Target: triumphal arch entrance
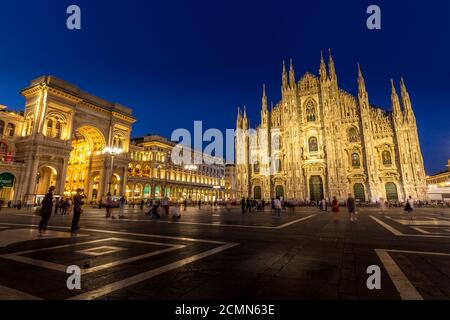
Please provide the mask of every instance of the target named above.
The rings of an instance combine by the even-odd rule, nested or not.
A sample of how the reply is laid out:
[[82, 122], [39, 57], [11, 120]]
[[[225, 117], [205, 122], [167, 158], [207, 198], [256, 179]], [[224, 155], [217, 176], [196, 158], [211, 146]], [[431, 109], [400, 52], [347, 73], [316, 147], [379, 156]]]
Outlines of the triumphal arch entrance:
[[117, 196], [124, 194], [127, 180], [128, 158], [128, 151], [132, 124], [136, 121], [132, 114], [131, 109], [118, 104], [109, 102], [85, 92], [73, 85], [51, 76], [43, 76], [31, 82], [30, 86], [21, 92], [26, 100], [22, 132], [16, 142], [16, 158], [25, 164], [25, 168], [22, 172], [22, 182], [17, 191], [17, 199], [27, 202], [39, 200], [52, 185], [56, 187], [55, 195], [70, 197], [78, 189], [82, 189], [89, 201], [97, 202], [109, 192]]

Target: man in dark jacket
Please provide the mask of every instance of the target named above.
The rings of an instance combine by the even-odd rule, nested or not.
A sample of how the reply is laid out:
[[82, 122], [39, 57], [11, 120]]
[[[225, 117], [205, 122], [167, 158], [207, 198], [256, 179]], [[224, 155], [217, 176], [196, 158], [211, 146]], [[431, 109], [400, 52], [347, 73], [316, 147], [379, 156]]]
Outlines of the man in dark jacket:
[[351, 222], [353, 222], [357, 221], [356, 212], [356, 202], [354, 198], [353, 198], [351, 194], [348, 194], [348, 198], [346, 203], [350, 219]]
[[84, 204], [83, 200], [82, 191], [81, 189], [77, 189], [75, 196], [73, 198], [73, 205], [74, 211], [71, 229], [71, 233], [73, 234], [77, 232], [78, 229], [79, 231], [79, 222], [82, 211], [82, 205]]
[[42, 235], [46, 233], [47, 228], [53, 209], [53, 195], [55, 187], [51, 186], [49, 189], [49, 191], [45, 196], [42, 202], [41, 211], [41, 220], [39, 224], [39, 235]]

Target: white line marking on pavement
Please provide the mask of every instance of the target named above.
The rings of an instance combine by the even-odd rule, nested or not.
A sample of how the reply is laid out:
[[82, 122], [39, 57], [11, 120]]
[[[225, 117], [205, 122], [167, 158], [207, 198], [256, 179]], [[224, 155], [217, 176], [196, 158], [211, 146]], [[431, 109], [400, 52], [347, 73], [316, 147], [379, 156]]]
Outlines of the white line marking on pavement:
[[392, 258], [389, 254], [387, 250], [375, 249], [375, 251], [383, 264], [391, 279], [400, 295], [403, 300], [423, 300], [423, 298], [409, 280]]
[[373, 216], [370, 216], [371, 218], [386, 229], [392, 233], [397, 236], [403, 236], [404, 234], [396, 229], [390, 226], [377, 218]]
[[0, 300], [43, 300], [40, 298], [21, 291], [7, 287], [0, 285]]
[[[392, 233], [396, 236], [403, 237], [409, 237], [428, 238], [450, 238], [450, 236], [433, 234], [405, 234], [401, 232], [393, 227], [392, 227], [380, 220], [372, 216], [370, 216], [370, 217], [386, 229]], [[390, 217], [385, 217], [388, 218]]]
[[[149, 237], [167, 239], [184, 241], [195, 242], [200, 242], [216, 244], [227, 244], [228, 242], [200, 239], [194, 238], [178, 237], [168, 236], [149, 234], [136, 233], [120, 231], [108, 230], [98, 229], [84, 228], [81, 230], [85, 231], [96, 232], [101, 233], [116, 234], [132, 236], [145, 237]], [[0, 222], [0, 225], [17, 226], [39, 227], [38, 225], [28, 224], [8, 223], [4, 223]], [[70, 227], [56, 226], [51, 226], [48, 228], [61, 229], [66, 229], [64, 230], [70, 229]]]
[[185, 245], [179, 245], [155, 242], [150, 242], [137, 240], [118, 238], [107, 238], [105, 239], [100, 239], [86, 242], [71, 244], [50, 247], [13, 253], [10, 254], [0, 255], [0, 258], [4, 258], [10, 260], [28, 264], [60, 272], [66, 272], [67, 266], [51, 262], [31, 258], [22, 256], [25, 254], [52, 250], [71, 247], [108, 241], [108, 242], [115, 241], [120, 241], [153, 245], [170, 247], [170, 248], [154, 251], [144, 254], [100, 265], [82, 270], [82, 274], [86, 274], [98, 271], [143, 259], [165, 253], [184, 248], [187, 246]]
[[[177, 221], [154, 220], [134, 219], [127, 218], [121, 219], [118, 221], [133, 222], [160, 223], [172, 224], [191, 225], [198, 225], [220, 227], [229, 227], [244, 228], [267, 229], [282, 229], [290, 226], [299, 222], [307, 220], [317, 215], [318, 214], [311, 214], [313, 215], [306, 216], [290, 222], [277, 226], [270, 226], [252, 225], [232, 224], [228, 224], [217, 222], [210, 223], [202, 222]], [[95, 217], [83, 217], [82, 220], [87, 221], [100, 221], [106, 219], [102, 216], [97, 218]], [[31, 215], [23, 214], [18, 214], [12, 213], [9, 215], [26, 216], [31, 217]]]
[[158, 268], [147, 271], [125, 279], [112, 283], [98, 289], [94, 290], [69, 298], [69, 300], [90, 300], [95, 299], [101, 297], [118, 290], [122, 289], [149, 279], [156, 276], [161, 274], [178, 268], [185, 265], [204, 258], [218, 253], [238, 245], [239, 244], [233, 243], [229, 243], [213, 249], [212, 249], [190, 257], [180, 260]]

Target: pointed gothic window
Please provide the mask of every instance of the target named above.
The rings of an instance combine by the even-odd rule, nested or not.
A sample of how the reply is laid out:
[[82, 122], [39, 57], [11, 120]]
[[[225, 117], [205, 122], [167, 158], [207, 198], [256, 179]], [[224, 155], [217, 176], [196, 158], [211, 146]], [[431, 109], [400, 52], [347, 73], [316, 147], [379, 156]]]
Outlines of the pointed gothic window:
[[311, 100], [307, 102], [306, 109], [306, 114], [307, 120], [308, 122], [312, 122], [316, 121], [316, 108], [314, 102]]
[[348, 141], [352, 143], [358, 142], [359, 141], [359, 137], [357, 129], [354, 127], [353, 127], [348, 130]]
[[388, 166], [392, 165], [392, 161], [391, 154], [389, 151], [384, 151], [382, 154], [383, 165]]
[[352, 156], [352, 167], [357, 168], [361, 167], [360, 166], [360, 157], [358, 153], [353, 153]]
[[316, 137], [310, 137], [308, 141], [309, 152], [317, 152], [318, 150], [318, 142]]
[[255, 174], [258, 174], [260, 171], [260, 166], [258, 161], [256, 161], [253, 166], [253, 170]]
[[0, 120], [0, 135], [4, 135], [3, 134], [5, 123], [3, 120]]

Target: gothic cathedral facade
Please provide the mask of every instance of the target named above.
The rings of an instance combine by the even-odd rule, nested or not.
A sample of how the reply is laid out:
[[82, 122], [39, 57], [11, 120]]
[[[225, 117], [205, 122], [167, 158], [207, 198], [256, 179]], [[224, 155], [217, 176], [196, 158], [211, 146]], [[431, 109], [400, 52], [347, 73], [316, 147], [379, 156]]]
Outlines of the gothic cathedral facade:
[[236, 173], [236, 198], [248, 197], [267, 200], [278, 196], [284, 199], [311, 200], [331, 199], [335, 196], [342, 201], [350, 193], [361, 202], [376, 202], [382, 198], [389, 201], [401, 201], [410, 196], [416, 199], [426, 199], [427, 190], [426, 177], [419, 141], [416, 122], [409, 95], [402, 78], [400, 84], [400, 98], [393, 82], [391, 95], [392, 111], [387, 112], [370, 104], [362, 72], [358, 64], [358, 93], [356, 97], [339, 88], [334, 62], [330, 52], [328, 68], [322, 55], [318, 77], [308, 72], [297, 82], [291, 60], [289, 73], [283, 63], [281, 101], [269, 110], [265, 88], [263, 89], [261, 123], [256, 129], [250, 129], [246, 111], [238, 110], [236, 137]]

